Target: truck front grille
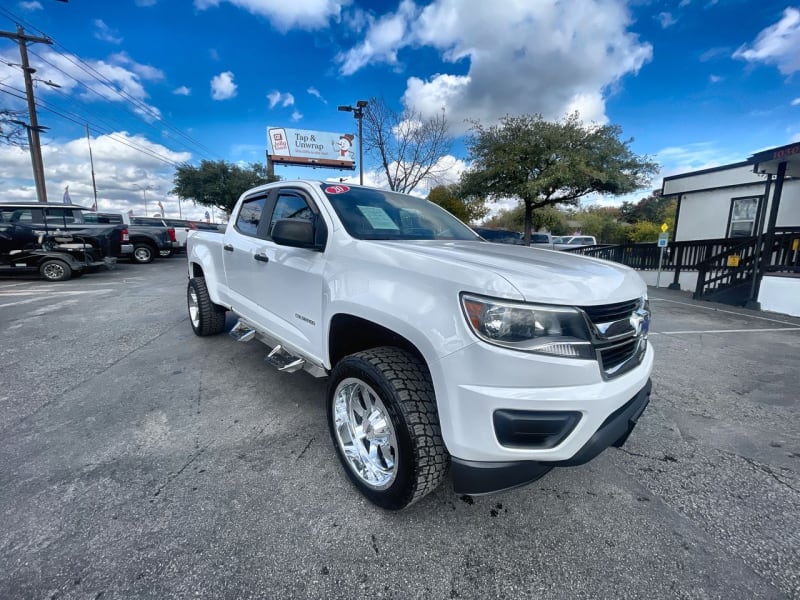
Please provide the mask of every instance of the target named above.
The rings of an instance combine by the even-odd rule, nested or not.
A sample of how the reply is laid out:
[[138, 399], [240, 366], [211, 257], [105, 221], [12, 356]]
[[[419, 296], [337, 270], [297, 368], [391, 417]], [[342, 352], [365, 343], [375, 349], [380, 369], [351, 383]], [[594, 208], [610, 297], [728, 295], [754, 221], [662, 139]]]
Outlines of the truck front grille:
[[632, 299], [634, 300], [604, 305], [579, 307], [587, 314], [592, 323], [598, 324], [611, 322], [629, 318], [639, 305], [640, 299]]
[[630, 370], [640, 363], [647, 345], [647, 330], [649, 326], [649, 312], [641, 299], [631, 299], [633, 300], [603, 305], [579, 307], [585, 314], [592, 326], [595, 347], [603, 376], [607, 379], [616, 377]]

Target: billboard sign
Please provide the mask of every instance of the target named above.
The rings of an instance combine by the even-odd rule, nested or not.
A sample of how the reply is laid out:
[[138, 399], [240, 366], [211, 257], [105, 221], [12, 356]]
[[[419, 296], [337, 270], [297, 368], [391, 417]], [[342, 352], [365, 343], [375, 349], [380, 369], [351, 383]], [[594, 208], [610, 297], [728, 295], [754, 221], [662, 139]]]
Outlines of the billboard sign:
[[270, 127], [266, 129], [269, 145], [268, 158], [274, 163], [302, 166], [321, 167], [328, 167], [342, 169], [355, 169], [355, 137], [352, 133], [325, 132], [274, 127]]

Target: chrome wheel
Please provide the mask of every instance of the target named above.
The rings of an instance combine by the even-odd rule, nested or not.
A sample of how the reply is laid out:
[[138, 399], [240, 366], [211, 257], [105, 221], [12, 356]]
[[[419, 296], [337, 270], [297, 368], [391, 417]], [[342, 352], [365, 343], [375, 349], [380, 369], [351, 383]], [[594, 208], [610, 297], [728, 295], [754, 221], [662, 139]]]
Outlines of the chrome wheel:
[[200, 325], [200, 311], [199, 304], [196, 291], [190, 288], [188, 296], [188, 307], [190, 318], [192, 325], [195, 329], [199, 329]]
[[64, 278], [65, 272], [64, 266], [57, 262], [50, 262], [44, 266], [42, 273], [46, 279], [51, 280], [60, 280]]
[[354, 378], [348, 378], [341, 381], [335, 391], [333, 397], [336, 440], [342, 451], [348, 465], [361, 481], [371, 488], [378, 490], [388, 488], [397, 476], [397, 437], [388, 411], [374, 389], [361, 380]]
[[146, 246], [137, 246], [134, 251], [134, 257], [136, 261], [142, 263], [146, 263], [152, 260], [153, 256], [152, 251]]

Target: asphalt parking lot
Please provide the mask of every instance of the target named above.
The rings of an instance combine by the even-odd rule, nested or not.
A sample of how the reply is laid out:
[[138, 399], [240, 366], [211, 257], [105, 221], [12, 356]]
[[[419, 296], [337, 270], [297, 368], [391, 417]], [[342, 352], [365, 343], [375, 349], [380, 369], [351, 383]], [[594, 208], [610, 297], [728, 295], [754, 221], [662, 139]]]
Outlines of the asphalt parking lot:
[[652, 343], [657, 353], [652, 401], [624, 449], [611, 449], [583, 467], [556, 470], [528, 487], [488, 497], [458, 497], [446, 485], [406, 511], [392, 514], [372, 506], [352, 488], [337, 461], [325, 425], [324, 379], [278, 373], [264, 363], [265, 348], [257, 343], [239, 344], [227, 335], [199, 339], [192, 334], [185, 307], [185, 260], [179, 257], [146, 265], [127, 265], [55, 285], [31, 277], [0, 280], [0, 598], [616, 598], [800, 598], [800, 319], [693, 301], [684, 293], [651, 289]]

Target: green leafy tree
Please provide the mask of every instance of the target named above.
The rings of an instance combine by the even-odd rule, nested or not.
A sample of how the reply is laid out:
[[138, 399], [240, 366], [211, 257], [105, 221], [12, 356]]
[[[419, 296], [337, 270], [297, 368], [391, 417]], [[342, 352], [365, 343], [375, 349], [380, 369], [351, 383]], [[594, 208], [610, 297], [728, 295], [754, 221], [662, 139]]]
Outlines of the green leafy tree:
[[534, 211], [545, 206], [559, 205], [576, 206], [580, 199], [590, 193], [615, 194], [627, 193], [646, 185], [657, 170], [657, 164], [632, 152], [629, 147], [630, 141], [620, 140], [621, 128], [615, 125], [585, 126], [576, 113], [556, 122], [546, 121], [539, 115], [506, 116], [495, 126], [485, 127], [475, 121], [467, 144], [473, 167], [462, 175], [463, 193], [485, 193], [492, 199], [511, 196], [519, 199], [524, 209], [525, 241], [529, 243]]
[[270, 176], [265, 165], [258, 163], [253, 163], [245, 167], [223, 161], [213, 161], [203, 160], [198, 168], [187, 164], [177, 168], [174, 176], [172, 193], [183, 199], [191, 200], [198, 204], [217, 208], [229, 214], [242, 193], [253, 187], [278, 180], [277, 176]]
[[620, 219], [629, 223], [635, 223], [639, 221], [646, 221], [662, 223], [671, 216], [674, 217], [676, 202], [673, 198], [666, 198], [661, 195], [661, 190], [657, 189], [652, 191], [648, 196], [635, 203], [627, 201], [622, 203], [620, 207]]
[[574, 214], [572, 218], [580, 223], [580, 230], [582, 234], [594, 236], [600, 243], [622, 243], [626, 241], [627, 224], [624, 224], [619, 221], [619, 209], [615, 207], [589, 206]]
[[634, 242], [657, 242], [659, 233], [661, 233], [660, 226], [653, 222], [647, 221], [639, 221], [629, 227], [627, 234], [629, 241]]
[[458, 184], [445, 185], [437, 186], [431, 189], [427, 199], [443, 208], [464, 222], [469, 223], [476, 221], [484, 217], [488, 212], [488, 206], [483, 198], [475, 197], [461, 197]]

